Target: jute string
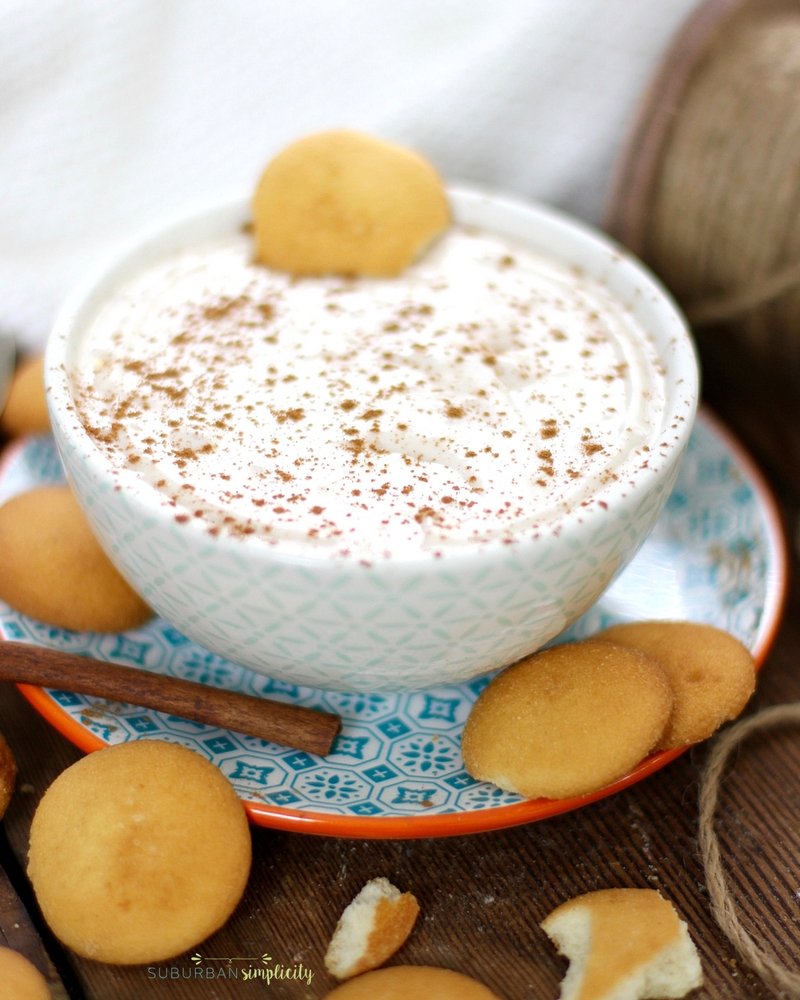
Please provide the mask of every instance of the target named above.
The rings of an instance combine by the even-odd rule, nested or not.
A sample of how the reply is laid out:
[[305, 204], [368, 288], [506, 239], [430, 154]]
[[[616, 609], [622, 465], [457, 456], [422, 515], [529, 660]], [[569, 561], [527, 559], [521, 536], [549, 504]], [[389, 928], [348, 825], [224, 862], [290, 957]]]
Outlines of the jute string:
[[699, 805], [699, 840], [713, 915], [721, 928], [747, 963], [774, 989], [790, 997], [800, 998], [800, 974], [786, 967], [772, 955], [768, 954], [743, 928], [728, 886], [714, 825], [721, 775], [730, 754], [747, 736], [756, 731], [790, 723], [800, 723], [800, 704], [794, 703], [766, 709], [726, 730], [715, 742], [707, 763], [700, 790]]
[[761, 360], [786, 364], [800, 372], [800, 5], [797, 10], [784, 10], [735, 22], [717, 41], [690, 77], [663, 153], [649, 211], [647, 244], [643, 255], [674, 292], [694, 324], [725, 323], [747, 341]]

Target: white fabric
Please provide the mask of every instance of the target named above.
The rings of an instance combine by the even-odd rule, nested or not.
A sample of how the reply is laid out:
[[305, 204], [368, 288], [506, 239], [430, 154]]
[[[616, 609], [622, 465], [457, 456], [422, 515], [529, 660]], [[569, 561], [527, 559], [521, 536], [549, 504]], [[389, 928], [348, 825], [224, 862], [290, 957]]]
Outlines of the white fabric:
[[113, 0], [0, 0], [0, 330], [14, 333], [25, 350], [41, 348], [61, 300], [90, 264], [120, 241], [168, 216], [226, 195], [250, 191], [267, 160], [294, 137], [344, 124], [416, 147], [431, 158], [447, 178], [471, 181], [550, 202], [596, 222], [611, 164], [637, 100], [669, 40], [697, 0]]

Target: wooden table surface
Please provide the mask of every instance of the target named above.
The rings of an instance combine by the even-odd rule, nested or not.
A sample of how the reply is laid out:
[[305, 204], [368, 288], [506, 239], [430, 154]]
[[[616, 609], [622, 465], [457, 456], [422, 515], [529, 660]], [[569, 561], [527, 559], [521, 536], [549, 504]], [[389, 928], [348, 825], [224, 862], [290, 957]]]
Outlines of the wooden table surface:
[[[707, 982], [695, 997], [758, 998], [772, 995], [739, 960], [711, 917], [696, 838], [697, 788], [708, 747], [696, 746], [660, 772], [623, 793], [565, 816], [494, 833], [439, 840], [363, 841], [306, 836], [253, 828], [254, 866], [246, 895], [229, 923], [199, 949], [204, 956], [233, 957], [272, 955], [272, 966], [303, 967], [314, 973], [311, 982], [181, 978], [194, 972], [189, 954], [151, 967], [113, 967], [82, 960], [60, 947], [43, 926], [24, 876], [29, 825], [38, 800], [53, 779], [82, 754], [43, 721], [10, 684], [0, 685], [0, 727], [17, 757], [20, 769], [16, 793], [4, 820], [5, 842], [0, 837], [0, 861], [39, 929], [52, 966], [49, 972], [55, 996], [97, 1000], [156, 998], [324, 997], [335, 984], [322, 965], [326, 947], [341, 910], [368, 879], [383, 875], [418, 898], [422, 913], [412, 936], [393, 962], [444, 966], [475, 976], [505, 1000], [557, 997], [566, 962], [558, 957], [538, 924], [553, 907], [576, 894], [607, 887], [653, 887], [672, 899], [686, 920], [700, 952]], [[751, 738], [743, 747], [723, 787], [717, 827], [746, 925], [765, 935], [782, 959], [800, 970], [800, 727]], [[706, 374], [706, 394], [766, 465], [789, 525], [794, 525], [800, 500], [800, 415], [794, 421], [769, 390], [755, 391], [742, 366], [732, 373], [719, 364]], [[800, 590], [791, 586], [784, 621], [761, 675], [749, 712], [774, 703], [800, 700]], [[0, 882], [0, 930], [3, 916]]]

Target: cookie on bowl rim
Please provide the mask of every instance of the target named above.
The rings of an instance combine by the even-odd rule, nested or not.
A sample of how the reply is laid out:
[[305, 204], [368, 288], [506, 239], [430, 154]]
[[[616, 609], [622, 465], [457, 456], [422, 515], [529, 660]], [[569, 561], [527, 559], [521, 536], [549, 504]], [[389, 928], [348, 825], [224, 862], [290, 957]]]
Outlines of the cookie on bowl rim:
[[657, 749], [674, 749], [704, 740], [713, 734], [719, 726], [739, 715], [755, 689], [755, 661], [747, 647], [728, 632], [707, 624], [684, 621], [646, 621], [620, 624], [609, 627], [593, 637], [638, 649], [657, 661], [667, 674], [675, 694], [675, 702], [672, 714]]
[[431, 164], [414, 151], [356, 131], [339, 129], [309, 135], [289, 145], [270, 162], [259, 181], [253, 199], [256, 258], [265, 265], [297, 275], [333, 274], [384, 277], [398, 276], [451, 222], [450, 206], [440, 177]]
[[591, 793], [626, 775], [656, 747], [673, 708], [673, 694], [666, 674], [656, 661], [636, 650], [606, 642], [588, 640], [554, 647], [538, 652], [505, 669], [485, 688], [473, 706], [462, 733], [462, 751], [467, 771], [475, 778], [530, 798], [564, 799]]

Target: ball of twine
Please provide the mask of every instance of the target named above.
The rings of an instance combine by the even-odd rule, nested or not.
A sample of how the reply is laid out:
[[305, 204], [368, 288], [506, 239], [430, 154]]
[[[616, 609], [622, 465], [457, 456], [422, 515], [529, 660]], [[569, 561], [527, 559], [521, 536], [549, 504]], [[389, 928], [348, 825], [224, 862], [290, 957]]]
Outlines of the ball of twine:
[[800, 974], [786, 967], [773, 955], [769, 953], [743, 928], [728, 885], [721, 857], [719, 842], [714, 829], [714, 819], [718, 798], [721, 775], [731, 753], [747, 736], [756, 731], [782, 725], [800, 722], [800, 704], [794, 703], [768, 708], [726, 730], [716, 741], [710, 754], [700, 788], [699, 805], [699, 840], [712, 912], [720, 927], [746, 962], [769, 985], [784, 996], [800, 998]]
[[694, 324], [724, 324], [738, 334], [759, 360], [800, 371], [800, 5], [766, 5], [755, 3], [750, 16], [735, 18], [696, 64], [684, 90], [654, 179], [642, 255], [673, 291]]

